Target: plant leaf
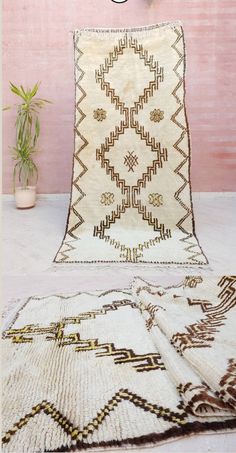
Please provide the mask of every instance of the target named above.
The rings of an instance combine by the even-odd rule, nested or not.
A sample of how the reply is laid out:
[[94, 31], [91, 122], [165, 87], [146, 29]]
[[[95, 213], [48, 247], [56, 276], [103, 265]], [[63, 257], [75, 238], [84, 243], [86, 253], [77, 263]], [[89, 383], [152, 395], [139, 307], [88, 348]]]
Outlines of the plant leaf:
[[39, 82], [37, 82], [34, 86], [31, 92], [31, 98], [33, 98], [37, 92], [39, 87]]
[[13, 93], [19, 96], [25, 100], [24, 95], [23, 96], [19, 88], [15, 86], [11, 81], [10, 83], [10, 88]]

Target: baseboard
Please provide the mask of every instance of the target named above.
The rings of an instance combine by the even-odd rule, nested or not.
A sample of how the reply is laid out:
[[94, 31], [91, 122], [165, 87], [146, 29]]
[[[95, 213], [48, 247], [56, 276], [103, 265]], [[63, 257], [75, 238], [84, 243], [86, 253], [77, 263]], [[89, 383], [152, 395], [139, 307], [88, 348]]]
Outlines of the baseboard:
[[[192, 194], [194, 199], [198, 199], [205, 198], [203, 199], [210, 198], [223, 198], [221, 197], [230, 198], [236, 198], [236, 192], [193, 192]], [[68, 199], [70, 195], [69, 193], [60, 193], [55, 194], [38, 194], [37, 196], [38, 200], [57, 200]], [[13, 200], [13, 194], [2, 194], [2, 200], [9, 201]]]

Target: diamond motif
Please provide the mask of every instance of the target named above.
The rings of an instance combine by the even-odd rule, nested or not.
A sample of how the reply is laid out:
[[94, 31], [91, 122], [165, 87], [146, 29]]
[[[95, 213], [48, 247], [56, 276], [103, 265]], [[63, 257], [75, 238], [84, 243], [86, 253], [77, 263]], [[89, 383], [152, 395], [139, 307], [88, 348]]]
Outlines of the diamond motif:
[[[96, 149], [96, 158], [114, 183], [120, 190], [122, 195], [122, 202], [94, 227], [94, 236], [104, 239], [127, 253], [126, 261], [136, 261], [140, 254], [138, 250], [143, 245], [141, 244], [131, 249], [113, 240], [110, 235], [106, 234], [108, 230], [130, 210], [136, 210], [137, 214], [152, 228], [152, 234], [157, 231], [160, 236], [155, 236], [154, 240], [167, 240], [171, 235], [170, 230], [149, 212], [139, 197], [141, 190], [163, 166], [163, 162], [167, 161], [168, 157], [167, 149], [162, 146], [139, 122], [137, 116], [139, 112], [159, 88], [159, 84], [164, 80], [163, 68], [154, 59], [153, 55], [150, 55], [136, 39], [125, 34], [109, 54], [104, 63], [95, 73], [96, 82], [100, 85], [101, 89], [121, 115], [121, 120], [107, 136], [100, 147]], [[121, 175], [117, 157], [112, 165], [112, 152], [118, 143], [120, 144], [123, 136], [127, 142], [132, 130], [138, 142], [135, 150], [124, 156], [123, 164], [129, 168], [127, 173], [134, 174], [134, 167], [138, 165], [139, 153], [145, 156], [145, 167], [140, 176], [134, 181], [132, 177], [127, 182], [127, 175]], [[118, 82], [116, 88], [112, 88], [112, 73], [115, 67], [116, 76], [122, 72], [124, 52], [129, 52], [138, 68], [143, 72], [144, 88], [136, 92], [137, 87], [129, 73], [125, 82]], [[129, 99], [131, 90], [133, 100], [128, 104], [121, 99], [126, 99], [125, 93], [129, 90]], [[150, 164], [148, 165], [149, 158], [146, 157], [150, 155]]]

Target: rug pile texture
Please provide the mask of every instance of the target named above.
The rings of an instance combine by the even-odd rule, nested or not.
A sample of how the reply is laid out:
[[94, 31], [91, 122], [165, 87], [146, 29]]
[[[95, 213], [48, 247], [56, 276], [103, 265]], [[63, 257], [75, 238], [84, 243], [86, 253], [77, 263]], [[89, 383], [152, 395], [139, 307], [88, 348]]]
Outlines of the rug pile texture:
[[4, 365], [3, 400], [3, 451], [12, 452], [74, 451], [92, 448], [130, 447], [152, 445], [195, 433], [236, 430], [236, 337], [235, 333], [236, 311], [236, 277], [209, 278], [192, 276], [186, 278], [179, 286], [168, 288], [152, 285], [136, 277], [130, 289], [68, 295], [53, 295], [45, 297], [30, 297], [8, 323], [3, 336]]
[[183, 29], [179, 23], [166, 24], [130, 29], [117, 29], [79, 30], [74, 32], [75, 78], [75, 149], [74, 153], [71, 197], [65, 236], [62, 244], [55, 258], [55, 263], [152, 263], [170, 265], [205, 265], [207, 260], [200, 247], [195, 233], [190, 184], [190, 139], [185, 107], [185, 55]]

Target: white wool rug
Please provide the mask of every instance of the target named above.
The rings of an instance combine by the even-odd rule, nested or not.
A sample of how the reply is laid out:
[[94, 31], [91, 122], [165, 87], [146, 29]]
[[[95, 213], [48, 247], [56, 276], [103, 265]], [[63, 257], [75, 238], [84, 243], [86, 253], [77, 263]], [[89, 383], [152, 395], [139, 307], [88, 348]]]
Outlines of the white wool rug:
[[208, 278], [190, 276], [180, 286], [169, 288], [156, 287], [136, 277], [130, 290], [116, 290], [68, 295], [63, 294], [40, 297], [30, 297], [12, 317], [7, 319], [3, 337], [4, 364], [3, 369], [3, 402], [2, 407], [3, 451], [11, 453], [18, 452], [77, 451], [87, 449], [108, 449], [118, 447], [130, 448], [148, 446], [201, 432], [224, 432], [236, 429], [236, 336], [235, 332], [236, 312], [236, 277]]
[[190, 138], [185, 106], [185, 53], [183, 29], [179, 23], [164, 23], [146, 27], [125, 29], [84, 29], [74, 31], [75, 73], [75, 143], [72, 178], [71, 196], [65, 236], [54, 261], [58, 263], [135, 263], [168, 265], [199, 266], [207, 264], [207, 260], [197, 240], [195, 232], [190, 182]]

